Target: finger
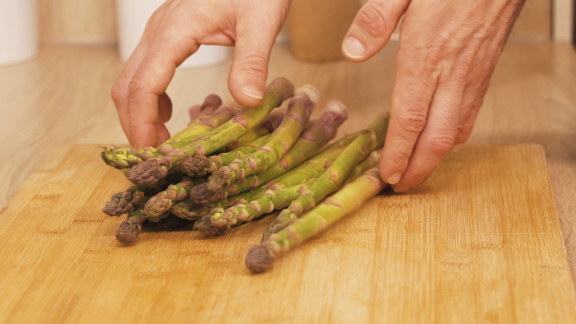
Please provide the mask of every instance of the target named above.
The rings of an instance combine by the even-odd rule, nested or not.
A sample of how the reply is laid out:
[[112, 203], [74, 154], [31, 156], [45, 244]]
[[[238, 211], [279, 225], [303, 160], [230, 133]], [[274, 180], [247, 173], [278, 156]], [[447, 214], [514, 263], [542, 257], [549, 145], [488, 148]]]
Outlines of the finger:
[[236, 43], [233, 62], [230, 73], [228, 82], [230, 91], [236, 102], [245, 107], [253, 107], [258, 105], [263, 97], [266, 85], [266, 80], [268, 73], [268, 64], [271, 50], [279, 30], [280, 26], [275, 26], [275, 22], [269, 21], [274, 17], [264, 18], [262, 19], [245, 19], [238, 22]]
[[390, 38], [407, 6], [409, 1], [403, 0], [370, 0], [359, 10], [342, 44], [342, 54], [349, 60], [355, 62], [359, 62], [367, 60], [383, 48]]
[[469, 138], [472, 132], [480, 110], [481, 106], [482, 106], [483, 98], [480, 98], [470, 109], [468, 112], [468, 115], [465, 121], [464, 121], [457, 134], [454, 147], [452, 148], [456, 151], [460, 150], [464, 144]]
[[[453, 149], [457, 150], [461, 149], [463, 145], [469, 138], [471, 134], [480, 109], [482, 105], [489, 85], [490, 74], [473, 93], [465, 93], [463, 103], [466, 114], [462, 116], [459, 122], [458, 131], [454, 147]], [[473, 97], [468, 99], [467, 96]]]
[[168, 28], [164, 28], [156, 37], [129, 84], [130, 100], [130, 136], [137, 147], [155, 146], [159, 137], [157, 126], [159, 118], [159, 103], [160, 97], [165, 91], [174, 75], [176, 67], [180, 65], [185, 59], [197, 51], [198, 47], [195, 41], [173, 32]]
[[173, 108], [172, 102], [170, 98], [167, 93], [162, 93], [159, 97], [158, 103], [159, 111], [159, 121], [163, 122], [163, 123], [167, 122], [171, 119]]
[[391, 110], [391, 117], [383, 150], [380, 166], [381, 176], [383, 180], [391, 184], [397, 183], [406, 169], [416, 142], [427, 122], [428, 111], [436, 85], [435, 72], [421, 67], [427, 65], [418, 62], [400, 52], [398, 56], [397, 71], [392, 95]]
[[158, 145], [167, 141], [170, 137], [169, 131], [168, 130], [166, 126], [163, 122], [159, 120], [156, 124], [157, 134], [157, 143]]
[[134, 145], [129, 135], [130, 133], [130, 111], [129, 84], [135, 72], [144, 58], [150, 45], [154, 38], [161, 20], [165, 13], [164, 6], [163, 5], [157, 9], [150, 18], [146, 26], [142, 37], [140, 41], [124, 66], [120, 74], [111, 91], [111, 96], [117, 110], [121, 126], [131, 145]]
[[392, 186], [395, 192], [405, 192], [418, 185], [424, 181], [434, 170], [447, 153], [453, 148], [456, 138], [458, 122], [464, 89], [465, 88], [456, 81], [449, 84], [439, 84], [436, 90], [431, 104], [427, 123], [418, 140], [408, 166], [400, 181]]
[[195, 120], [202, 112], [202, 105], [197, 104], [190, 107], [188, 110], [190, 121], [191, 122]]

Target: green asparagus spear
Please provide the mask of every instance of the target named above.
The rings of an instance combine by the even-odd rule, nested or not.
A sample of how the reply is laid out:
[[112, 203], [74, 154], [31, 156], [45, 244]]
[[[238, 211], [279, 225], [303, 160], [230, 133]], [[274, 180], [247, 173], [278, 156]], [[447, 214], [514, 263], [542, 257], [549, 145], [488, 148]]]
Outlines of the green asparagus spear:
[[266, 144], [257, 151], [241, 159], [234, 161], [229, 166], [224, 166], [210, 176], [208, 182], [208, 190], [215, 192], [222, 192], [232, 183], [237, 179], [242, 179], [249, 175], [260, 173], [271, 166], [281, 158], [297, 140], [308, 123], [309, 118], [313, 111], [319, 98], [318, 90], [309, 85], [297, 89], [294, 96], [291, 100], [285, 116], [281, 124], [274, 132]]
[[223, 165], [227, 165], [236, 160], [256, 151], [266, 143], [271, 135], [264, 135], [254, 141], [232, 151], [219, 154], [208, 157], [201, 155], [186, 156], [181, 162], [181, 167], [183, 172], [192, 177], [198, 177], [206, 175], [206, 174], [210, 168], [215, 168]]
[[295, 88], [291, 82], [283, 78], [278, 78], [271, 83], [267, 88], [262, 101], [260, 105], [255, 108], [245, 109], [233, 118], [224, 124], [189, 143], [181, 148], [176, 149], [166, 156], [161, 158], [152, 158], [140, 163], [132, 168], [128, 175], [128, 179], [135, 184], [144, 185], [152, 185], [167, 175], [169, 171], [175, 168], [184, 156], [190, 156], [195, 154], [204, 155], [208, 155], [226, 146], [234, 140], [238, 138], [257, 125], [268, 115], [271, 110], [277, 107], [286, 99], [292, 96]]
[[[195, 120], [190, 123], [187, 127], [173, 136], [168, 140], [164, 143], [169, 143], [177, 141], [189, 136], [209, 131], [208, 127], [212, 124], [214, 124], [221, 120], [222, 116], [217, 116], [216, 109], [222, 105], [222, 99], [218, 95], [214, 94], [209, 94], [205, 99], [202, 105], [199, 110], [200, 112]], [[231, 118], [233, 115], [228, 117], [229, 118], [219, 123], [220, 124]], [[210, 120], [212, 119], [208, 117], [217, 118], [214, 120]], [[208, 120], [203, 120], [204, 118], [208, 118]], [[212, 126], [213, 128], [217, 126]], [[216, 113], [214, 117], [214, 113]]]
[[[279, 209], [287, 207], [291, 202], [299, 196], [301, 192], [316, 179], [311, 179], [300, 185], [279, 189], [275, 191], [268, 189], [264, 195], [255, 199], [251, 199], [249, 203], [239, 204], [224, 211], [216, 210], [208, 214], [195, 224], [195, 228], [200, 229], [204, 234], [209, 236], [225, 234], [230, 231], [232, 227], [258, 218], [262, 215], [270, 212], [271, 209]], [[378, 165], [379, 155], [379, 151], [372, 151], [367, 158], [355, 167], [348, 178], [346, 182], [353, 181], [368, 170]]]
[[[189, 191], [195, 183], [194, 179], [185, 176], [179, 183], [170, 185], [167, 189], [155, 195], [148, 200], [142, 212], [144, 218], [153, 222], [158, 222], [161, 218], [161, 216], [165, 215], [176, 202], [183, 200], [188, 196]], [[197, 184], [200, 180], [201, 179], [196, 179]]]
[[298, 199], [294, 200], [287, 209], [284, 209], [276, 219], [272, 221], [265, 231], [263, 237], [263, 241], [267, 239], [271, 234], [275, 233], [284, 228], [297, 219], [305, 212], [313, 208], [329, 194], [335, 191], [347, 178], [357, 164], [365, 159], [370, 152], [382, 145], [384, 141], [389, 119], [389, 113], [381, 115], [351, 143], [326, 171], [323, 172], [314, 183], [310, 185], [308, 189], [303, 192]]
[[[192, 189], [190, 193], [190, 199], [194, 202], [198, 204], [206, 205], [233, 195], [249, 190], [280, 176], [283, 174], [289, 179], [299, 179], [303, 181], [310, 178], [314, 178], [318, 176], [315, 172], [323, 171], [324, 164], [330, 160], [324, 157], [331, 152], [349, 144], [358, 134], [354, 134], [348, 135], [333, 144], [327, 149], [315, 157], [306, 162], [306, 166], [302, 166], [292, 172], [302, 175], [293, 177], [285, 173], [301, 164], [305, 160], [311, 157], [333, 137], [339, 127], [347, 116], [347, 112], [342, 104], [332, 104], [327, 108], [318, 121], [318, 123], [314, 122], [307, 128], [294, 145], [283, 158], [267, 170], [259, 174], [249, 176], [244, 179], [236, 181], [229, 186], [228, 189], [217, 193], [209, 191], [206, 184], [202, 184]], [[291, 181], [292, 185], [302, 183]], [[325, 127], [318, 127], [322, 122]], [[334, 155], [330, 157], [334, 160], [337, 155]]]
[[237, 139], [231, 142], [226, 148], [227, 151], [231, 151], [236, 149], [249, 143], [254, 141], [259, 138], [265, 135], [272, 133], [280, 124], [284, 116], [286, 111], [283, 107], [280, 107], [275, 109], [258, 125]]
[[186, 128], [186, 130], [177, 134], [171, 139], [162, 144], [157, 150], [157, 155], [151, 157], [159, 157], [170, 154], [173, 151], [185, 146], [199, 137], [211, 131], [228, 121], [242, 110], [242, 107], [233, 101], [231, 101], [222, 105], [211, 115], [206, 117], [200, 118], [192, 124]]
[[292, 200], [296, 199], [300, 194], [314, 179], [310, 179], [301, 185], [297, 185], [281, 189], [274, 191], [269, 189], [261, 196], [256, 199], [252, 199], [249, 203], [238, 204], [225, 210], [216, 210], [207, 214], [196, 223], [194, 227], [199, 230], [205, 235], [209, 236], [226, 234], [231, 228], [260, 217], [265, 214], [270, 213], [276, 209], [286, 208]]
[[377, 168], [372, 168], [366, 172], [361, 176], [338, 191], [306, 214], [296, 222], [276, 233], [271, 235], [262, 243], [251, 248], [247, 255], [245, 262], [247, 267], [253, 272], [258, 273], [263, 272], [269, 269], [277, 256], [280, 252], [284, 252], [320, 232], [333, 223], [347, 214], [360, 207], [362, 203], [378, 194], [386, 185], [381, 179]]

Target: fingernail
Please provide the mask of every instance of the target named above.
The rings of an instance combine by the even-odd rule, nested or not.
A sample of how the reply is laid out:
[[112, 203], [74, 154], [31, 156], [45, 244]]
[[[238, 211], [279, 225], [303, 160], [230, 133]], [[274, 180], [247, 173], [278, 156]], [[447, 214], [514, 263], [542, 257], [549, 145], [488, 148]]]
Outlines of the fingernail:
[[390, 184], [395, 184], [399, 182], [401, 177], [401, 173], [395, 173], [388, 177], [387, 183], [388, 182]]
[[241, 87], [240, 91], [246, 95], [247, 96], [256, 99], [262, 99], [263, 97], [263, 92], [260, 88], [250, 85], [245, 85]]
[[366, 49], [365, 48], [355, 37], [351, 36], [349, 36], [346, 40], [343, 48], [346, 55], [351, 58], [360, 58], [364, 57], [366, 53]]
[[453, 151], [459, 151], [463, 146], [463, 144], [456, 144], [455, 146], [454, 144]]

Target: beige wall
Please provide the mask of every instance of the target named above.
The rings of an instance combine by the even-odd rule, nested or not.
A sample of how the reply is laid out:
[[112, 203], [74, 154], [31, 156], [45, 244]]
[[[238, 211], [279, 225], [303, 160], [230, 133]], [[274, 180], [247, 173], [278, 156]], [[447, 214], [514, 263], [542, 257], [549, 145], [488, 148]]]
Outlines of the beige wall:
[[40, 37], [43, 42], [88, 43], [112, 43], [116, 41], [116, 30], [115, 9], [114, 0], [39, 0], [40, 24]]
[[[89, 43], [111, 43], [116, 41], [116, 28], [114, 0], [39, 0], [41, 36], [43, 42]], [[549, 40], [551, 35], [551, 0], [528, 0], [519, 18], [513, 31], [512, 39], [534, 41]]]

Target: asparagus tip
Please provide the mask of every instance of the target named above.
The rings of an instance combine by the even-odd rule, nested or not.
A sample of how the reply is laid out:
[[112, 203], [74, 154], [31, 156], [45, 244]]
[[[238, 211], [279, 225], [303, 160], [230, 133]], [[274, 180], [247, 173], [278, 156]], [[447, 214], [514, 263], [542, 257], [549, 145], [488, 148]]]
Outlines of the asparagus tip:
[[212, 218], [212, 213], [208, 213], [198, 220], [196, 221], [194, 225], [194, 229], [196, 229], [200, 231], [203, 235], [208, 236], [213, 236], [221, 234], [221, 229], [212, 225], [211, 216]]
[[115, 235], [118, 241], [122, 243], [127, 244], [134, 242], [138, 237], [141, 230], [141, 224], [139, 220], [135, 218], [130, 218], [124, 221], [117, 230]]
[[192, 156], [188, 156], [183, 159], [181, 163], [181, 170], [186, 174], [192, 177], [200, 177], [206, 175], [206, 169], [210, 164], [210, 160], [206, 157], [202, 155], [196, 155]]
[[261, 273], [268, 270], [272, 265], [276, 257], [274, 253], [264, 244], [260, 244], [252, 247], [249, 251], [245, 260], [245, 263], [249, 270], [255, 273]]
[[166, 166], [160, 164], [158, 158], [152, 158], [136, 165], [130, 170], [127, 176], [128, 180], [135, 184], [140, 185], [146, 185], [148, 186], [156, 184], [158, 181], [166, 176], [168, 172]]

